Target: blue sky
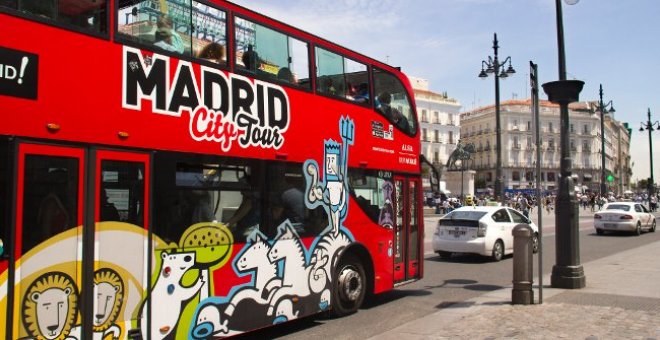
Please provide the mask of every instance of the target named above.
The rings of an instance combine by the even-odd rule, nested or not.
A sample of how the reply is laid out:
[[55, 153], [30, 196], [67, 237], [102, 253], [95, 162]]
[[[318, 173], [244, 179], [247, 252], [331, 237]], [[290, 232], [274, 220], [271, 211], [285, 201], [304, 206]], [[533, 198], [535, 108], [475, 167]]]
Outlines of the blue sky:
[[[429, 79], [431, 90], [446, 93], [461, 102], [464, 111], [494, 103], [494, 79], [481, 80], [477, 77], [482, 61], [493, 54], [492, 43], [494, 33], [498, 34], [500, 59], [511, 56], [517, 74], [501, 82], [501, 100], [529, 98], [528, 76], [530, 59], [539, 65], [540, 84], [558, 79], [555, 1], [551, 0], [255, 0], [233, 0], [233, 2], [267, 15], [366, 55], [401, 68], [407, 75]], [[660, 120], [660, 19], [660, 0], [582, 0], [572, 7], [563, 3], [568, 78], [586, 81], [580, 100], [598, 100], [598, 84], [603, 84], [605, 101], [613, 100], [616, 119], [630, 124], [633, 129], [631, 150], [634, 179], [647, 178], [650, 172], [648, 132], [639, 132], [640, 122], [647, 120], [647, 108], [651, 108], [652, 120]], [[657, 184], [660, 180], [660, 132], [653, 132], [654, 176]]]

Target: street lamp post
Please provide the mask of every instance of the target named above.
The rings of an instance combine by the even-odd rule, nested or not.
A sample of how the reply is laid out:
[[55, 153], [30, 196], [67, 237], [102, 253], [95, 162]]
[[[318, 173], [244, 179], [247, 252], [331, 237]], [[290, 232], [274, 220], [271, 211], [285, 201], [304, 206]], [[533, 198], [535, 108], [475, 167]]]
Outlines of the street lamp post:
[[[556, 205], [555, 213], [556, 237], [556, 263], [553, 267], [551, 278], [551, 286], [555, 288], [583, 288], [586, 284], [586, 280], [583, 267], [580, 263], [579, 248], [578, 207], [575, 195], [570, 195], [574, 187], [571, 170], [570, 138], [568, 104], [579, 100], [579, 94], [583, 87], [584, 82], [577, 80], [566, 80], [566, 70], [563, 29], [562, 9], [560, 0], [556, 0], [559, 73], [559, 80], [543, 84], [543, 88], [551, 102], [558, 103], [560, 107], [561, 176]], [[569, 4], [575, 4], [577, 0], [564, 0]]]
[[648, 189], [649, 201], [654, 192], [654, 184], [653, 163], [653, 159], [652, 136], [652, 131], [660, 129], [660, 124], [658, 121], [652, 122], [651, 117], [651, 112], [649, 107], [648, 110], [648, 121], [640, 123], [642, 124], [639, 130], [641, 132], [648, 129], [649, 139], [649, 143], [650, 165], [650, 180], [648, 185]]
[[603, 197], [605, 196], [607, 191], [606, 182], [606, 157], [605, 140], [605, 136], [604, 117], [605, 113], [614, 113], [615, 111], [612, 100], [605, 104], [603, 100], [603, 89], [602, 84], [600, 84], [599, 93], [599, 104], [598, 109], [600, 113], [601, 137], [601, 163], [600, 186], [600, 196]]
[[[503, 202], [504, 202], [502, 175], [501, 150], [501, 133], [500, 110], [500, 102], [499, 79], [508, 77], [510, 74], [514, 74], [515, 70], [511, 65], [511, 56], [507, 57], [501, 64], [498, 58], [498, 44], [497, 35], [495, 32], [493, 43], [494, 57], [488, 56], [488, 60], [482, 60], [482, 69], [478, 76], [483, 79], [487, 78], [489, 74], [493, 74], [495, 81], [495, 95], [496, 125], [495, 129], [496, 137], [496, 167], [495, 190], [496, 198]], [[507, 62], [509, 63], [508, 68], [504, 69]]]

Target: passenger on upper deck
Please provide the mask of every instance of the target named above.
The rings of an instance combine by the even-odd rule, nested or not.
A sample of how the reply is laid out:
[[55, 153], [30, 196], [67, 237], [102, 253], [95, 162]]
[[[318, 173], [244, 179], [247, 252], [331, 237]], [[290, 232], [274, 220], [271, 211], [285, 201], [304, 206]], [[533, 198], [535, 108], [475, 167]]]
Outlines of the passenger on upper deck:
[[167, 16], [163, 16], [158, 19], [157, 24], [157, 28], [155, 32], [155, 41], [154, 45], [168, 51], [176, 52], [180, 54], [184, 53], [185, 46], [181, 37], [172, 27], [173, 23], [171, 18]]
[[388, 119], [393, 122], [396, 127], [400, 129], [407, 130], [408, 128], [408, 122], [405, 116], [397, 109], [391, 106], [391, 102], [392, 96], [389, 92], [382, 92], [377, 98], [377, 110], [381, 113]]
[[289, 83], [296, 84], [297, 82], [294, 77], [293, 73], [291, 71], [288, 67], [282, 67], [278, 72], [277, 77], [278, 79]]
[[203, 59], [217, 63], [225, 63], [225, 58], [224, 47], [218, 43], [212, 42], [205, 46], [198, 52], [197, 57]]
[[250, 72], [255, 73], [259, 70], [260, 63], [260, 59], [257, 52], [253, 50], [252, 46], [250, 45], [247, 50], [243, 54], [241, 58], [241, 60], [246, 70]]
[[369, 103], [369, 87], [368, 83], [364, 82], [366, 83], [360, 83], [357, 88], [357, 93], [353, 98], [354, 101], [360, 103]]

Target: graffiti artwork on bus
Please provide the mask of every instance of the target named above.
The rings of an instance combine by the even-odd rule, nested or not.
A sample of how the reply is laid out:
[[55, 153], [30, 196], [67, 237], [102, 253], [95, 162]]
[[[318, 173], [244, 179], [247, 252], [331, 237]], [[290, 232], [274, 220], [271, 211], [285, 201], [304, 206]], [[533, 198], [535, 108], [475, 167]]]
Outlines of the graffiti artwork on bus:
[[[326, 139], [324, 146], [323, 174], [319, 172], [318, 161], [311, 159], [304, 162], [304, 172], [307, 181], [305, 203], [308, 209], [323, 207], [329, 218], [329, 224], [314, 240], [310, 247], [306, 248], [293, 225], [287, 220], [278, 226], [276, 239], [270, 241], [258, 230], [253, 231], [232, 263], [233, 269], [238, 276], [251, 276], [251, 282], [234, 288], [225, 297], [210, 297], [201, 301], [195, 312], [195, 316], [188, 335], [191, 339], [206, 339], [210, 337], [223, 337], [239, 334], [254, 327], [260, 327], [269, 323], [274, 324], [297, 318], [302, 312], [307, 313], [329, 309], [330, 304], [333, 270], [340, 254], [354, 239], [352, 235], [343, 225], [348, 212], [348, 190], [347, 175], [348, 150], [354, 141], [354, 122], [347, 118], [340, 118], [339, 127], [342, 143]], [[305, 306], [315, 306], [313, 311]]]

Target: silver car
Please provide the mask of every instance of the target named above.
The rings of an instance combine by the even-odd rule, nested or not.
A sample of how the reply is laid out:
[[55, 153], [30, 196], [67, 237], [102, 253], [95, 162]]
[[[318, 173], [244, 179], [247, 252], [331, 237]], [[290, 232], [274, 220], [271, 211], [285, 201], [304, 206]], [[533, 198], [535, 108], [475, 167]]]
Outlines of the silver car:
[[432, 239], [433, 250], [444, 258], [448, 257], [453, 253], [472, 253], [490, 257], [495, 261], [500, 261], [504, 255], [513, 254], [513, 238], [512, 231], [515, 226], [522, 223], [530, 226], [533, 231], [533, 253], [538, 252], [538, 227], [520, 212], [512, 208], [493, 206], [479, 206], [475, 207], [462, 207], [449, 213], [439, 220], [438, 225]]
[[636, 235], [640, 235], [644, 229], [651, 232], [655, 232], [656, 226], [655, 216], [642, 204], [633, 202], [615, 202], [606, 204], [602, 209], [594, 214], [594, 224], [597, 234], [601, 235], [606, 231], [625, 231], [632, 232]]

